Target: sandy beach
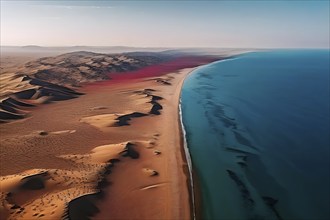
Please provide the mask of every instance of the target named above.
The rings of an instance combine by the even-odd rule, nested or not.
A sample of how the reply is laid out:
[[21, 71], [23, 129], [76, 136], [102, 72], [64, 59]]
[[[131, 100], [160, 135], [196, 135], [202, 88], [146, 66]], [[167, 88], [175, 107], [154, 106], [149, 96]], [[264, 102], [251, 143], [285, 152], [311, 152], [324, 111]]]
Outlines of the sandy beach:
[[33, 100], [20, 100], [15, 109], [27, 116], [22, 119], [0, 124], [1, 142], [0, 160], [1, 164], [1, 219], [58, 219], [62, 218], [83, 219], [192, 219], [192, 214], [188, 168], [184, 154], [178, 108], [182, 83], [184, 79], [194, 68], [173, 69], [173, 63], [171, 68], [165, 68], [166, 72], [145, 75], [125, 79], [114, 76], [112, 80], [87, 84], [77, 90], [82, 96], [56, 103], [28, 106], [20, 103], [31, 104]]

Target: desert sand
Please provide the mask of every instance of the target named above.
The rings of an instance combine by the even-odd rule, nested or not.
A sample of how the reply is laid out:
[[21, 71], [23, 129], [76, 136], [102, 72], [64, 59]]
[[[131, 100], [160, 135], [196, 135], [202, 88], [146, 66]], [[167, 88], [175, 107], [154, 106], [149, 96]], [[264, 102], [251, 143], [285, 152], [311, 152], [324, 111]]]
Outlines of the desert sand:
[[[178, 57], [169, 60], [163, 55], [148, 53], [136, 53], [125, 55], [108, 55], [85, 52], [79, 52], [34, 60], [21, 65], [4, 65], [0, 77], [1, 81], [0, 92], [0, 162], [0, 202], [1, 219], [181, 219], [193, 219], [193, 211], [189, 170], [183, 145], [183, 140], [179, 115], [179, 103], [181, 88], [185, 77], [197, 66], [220, 59], [226, 56], [192, 56]], [[129, 68], [123, 73], [114, 72], [106, 75], [106, 66], [102, 67], [104, 60], [113, 58], [117, 62], [123, 57], [120, 68]], [[62, 75], [85, 66], [86, 59], [90, 65], [100, 65], [101, 72], [90, 68], [90, 75], [77, 72], [63, 79]], [[132, 57], [138, 61], [128, 63]], [[76, 86], [77, 81], [83, 82]]]
[[[0, 159], [1, 163], [1, 219], [58, 219], [62, 218], [83, 219], [191, 219], [191, 213], [187, 169], [181, 138], [178, 110], [180, 91], [184, 78], [194, 68], [186, 68], [155, 77], [144, 77], [125, 81], [115, 80], [104, 83], [87, 84], [79, 89], [79, 93], [61, 90], [62, 93], [80, 96], [53, 104], [40, 104], [48, 102], [38, 102], [38, 97], [32, 98], [38, 92], [32, 88], [24, 89], [23, 97], [16, 93], [14, 99], [7, 102], [2, 107], [16, 112], [15, 115], [25, 115], [20, 118], [8, 118], [0, 125], [1, 141]], [[52, 89], [58, 92], [59, 88], [49, 84], [41, 84], [38, 80], [38, 90]], [[24, 79], [30, 83], [32, 79]]]

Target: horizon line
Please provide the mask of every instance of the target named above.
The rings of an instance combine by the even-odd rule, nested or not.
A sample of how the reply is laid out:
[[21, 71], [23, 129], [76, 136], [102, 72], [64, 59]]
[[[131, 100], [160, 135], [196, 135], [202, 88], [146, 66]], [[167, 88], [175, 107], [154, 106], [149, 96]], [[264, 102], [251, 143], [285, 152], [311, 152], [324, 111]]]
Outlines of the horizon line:
[[231, 47], [213, 46], [215, 47], [207, 46], [168, 46], [170, 47], [162, 46], [134, 46], [114, 45], [104, 45], [100, 46], [92, 45], [73, 45], [67, 46], [69, 45], [57, 46], [48, 46], [34, 45], [30, 44], [32, 45], [0, 45], [0, 47], [17, 47], [21, 48], [28, 47], [51, 48], [62, 48], [83, 47], [90, 47], [99, 48], [114, 47], [135, 48], [151, 48], [156, 49], [154, 48], [165, 49], [330, 49], [330, 45], [327, 47]]

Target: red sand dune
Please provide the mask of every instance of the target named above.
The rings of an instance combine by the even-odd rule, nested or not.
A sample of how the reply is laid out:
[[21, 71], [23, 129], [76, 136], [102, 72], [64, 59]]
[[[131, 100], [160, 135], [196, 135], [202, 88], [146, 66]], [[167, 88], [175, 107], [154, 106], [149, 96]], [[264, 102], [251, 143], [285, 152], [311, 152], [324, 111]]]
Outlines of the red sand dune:
[[173, 72], [180, 69], [186, 68], [190, 68], [215, 61], [220, 59], [219, 57], [209, 56], [190, 56], [188, 57], [182, 57], [169, 61], [154, 65], [148, 66], [138, 70], [125, 72], [111, 73], [109, 74], [110, 80], [100, 82], [90, 83], [89, 86], [106, 86], [115, 83], [121, 82], [125, 82], [129, 80], [137, 79], [141, 78], [154, 77], [160, 76], [170, 72]]

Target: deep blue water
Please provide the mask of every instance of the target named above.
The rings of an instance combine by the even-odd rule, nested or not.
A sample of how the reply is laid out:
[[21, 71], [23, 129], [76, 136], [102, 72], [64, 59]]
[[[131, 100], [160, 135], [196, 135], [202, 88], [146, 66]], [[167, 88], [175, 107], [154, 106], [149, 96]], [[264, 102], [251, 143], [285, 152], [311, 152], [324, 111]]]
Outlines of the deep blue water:
[[330, 193], [329, 108], [329, 50], [275, 50], [273, 51], [248, 53], [232, 59], [212, 63], [196, 69], [186, 80], [182, 90], [182, 113], [188, 145], [194, 167], [199, 179], [202, 196], [203, 218], [208, 219], [315, 219], [330, 219]]

